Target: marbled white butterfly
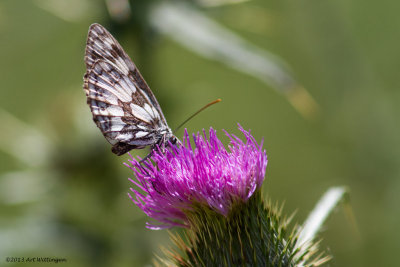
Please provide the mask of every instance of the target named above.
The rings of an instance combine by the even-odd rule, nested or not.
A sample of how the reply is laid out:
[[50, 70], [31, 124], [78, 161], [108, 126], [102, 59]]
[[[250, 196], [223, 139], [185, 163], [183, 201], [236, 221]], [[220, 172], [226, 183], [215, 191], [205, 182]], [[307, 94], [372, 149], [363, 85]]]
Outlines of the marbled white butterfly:
[[92, 24], [89, 29], [85, 54], [86, 72], [84, 78], [84, 88], [87, 98], [87, 102], [92, 112], [94, 121], [112, 147], [112, 152], [121, 156], [132, 149], [140, 149], [150, 145], [152, 149], [157, 145], [164, 145], [170, 140], [173, 144], [178, 141], [169, 127], [158, 102], [137, 68], [114, 37], [102, 26], [98, 24]]

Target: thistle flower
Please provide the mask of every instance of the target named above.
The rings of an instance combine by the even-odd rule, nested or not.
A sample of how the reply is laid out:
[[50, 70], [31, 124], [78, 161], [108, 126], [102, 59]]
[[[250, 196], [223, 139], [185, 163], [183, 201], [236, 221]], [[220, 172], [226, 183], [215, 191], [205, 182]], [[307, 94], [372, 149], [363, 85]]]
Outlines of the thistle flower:
[[244, 130], [239, 124], [239, 130], [244, 134], [244, 141], [234, 135], [226, 133], [230, 140], [227, 150], [217, 137], [216, 131], [210, 128], [207, 139], [206, 132], [194, 134], [192, 143], [186, 130], [184, 136], [182, 145], [176, 146], [169, 144], [167, 149], [156, 149], [151, 158], [143, 162], [132, 158], [127, 165], [134, 171], [137, 179], [132, 181], [142, 192], [131, 188], [133, 195], [129, 195], [133, 202], [149, 216], [159, 222], [158, 226], [148, 222], [147, 227], [151, 229], [169, 228], [175, 226], [185, 227], [184, 238], [178, 234], [172, 236], [172, 240], [180, 250], [166, 251], [168, 258], [159, 260], [166, 266], [316, 266], [328, 260], [316, 254], [317, 245], [312, 243], [297, 242], [299, 229], [295, 227], [291, 235], [287, 234], [288, 219], [281, 219], [279, 208], [264, 203], [260, 189], [264, 179], [267, 162], [266, 152], [262, 148], [262, 141], [259, 145], [249, 132]]
[[171, 145], [164, 151], [156, 150], [150, 159], [141, 164], [137, 160], [132, 158], [126, 165], [132, 169], [137, 177], [137, 181], [131, 180], [143, 192], [130, 188], [135, 197], [129, 195], [133, 202], [150, 217], [160, 222], [159, 226], [148, 222], [147, 227], [151, 229], [169, 228], [175, 226], [190, 227], [189, 214], [198, 208], [207, 208], [227, 217], [234, 205], [240, 202], [246, 202], [261, 186], [264, 179], [267, 162], [266, 152], [262, 148], [262, 143], [258, 144], [250, 133], [246, 131], [239, 125], [239, 130], [244, 134], [245, 142], [234, 135], [226, 134], [230, 140], [228, 151], [218, 138], [214, 129], [210, 128], [208, 139], [204, 130], [202, 135], [198, 133], [193, 135], [194, 149], [192, 145], [187, 130], [185, 132], [182, 145], [178, 147]]

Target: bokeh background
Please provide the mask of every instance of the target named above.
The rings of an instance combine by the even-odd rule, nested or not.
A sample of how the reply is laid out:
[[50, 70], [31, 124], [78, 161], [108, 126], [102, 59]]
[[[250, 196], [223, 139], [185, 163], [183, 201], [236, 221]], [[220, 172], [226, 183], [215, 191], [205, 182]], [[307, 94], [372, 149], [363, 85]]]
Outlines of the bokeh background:
[[[329, 266], [398, 266], [398, 252], [400, 248], [400, 170], [399, 115], [400, 19], [398, 12], [400, 5], [397, 1], [326, 0], [252, 1], [217, 0], [179, 1], [119, 0], [1, 0], [0, 5], [0, 261], [0, 266], [24, 266], [28, 264], [7, 264], [4, 257], [55, 257], [68, 259], [62, 266], [150, 266], [155, 255], [162, 255], [159, 246], [170, 246], [167, 231], [153, 231], [145, 229], [146, 216], [128, 199], [130, 170], [122, 164], [129, 156], [117, 157], [111, 153], [110, 147], [92, 121], [82, 88], [82, 77], [85, 71], [83, 59], [88, 26], [96, 21], [110, 30], [135, 62], [157, 97], [172, 129], [208, 101], [219, 98], [223, 100], [186, 124], [190, 133], [212, 126], [223, 136], [222, 129], [238, 134], [237, 123], [250, 130], [259, 141], [262, 137], [269, 157], [264, 193], [274, 201], [285, 204], [284, 215], [297, 211], [294, 222], [302, 223], [322, 195], [331, 186], [348, 186], [355, 224], [340, 205], [330, 216], [321, 232], [321, 249], [334, 256]], [[134, 151], [134, 155], [145, 155], [146, 151]]]

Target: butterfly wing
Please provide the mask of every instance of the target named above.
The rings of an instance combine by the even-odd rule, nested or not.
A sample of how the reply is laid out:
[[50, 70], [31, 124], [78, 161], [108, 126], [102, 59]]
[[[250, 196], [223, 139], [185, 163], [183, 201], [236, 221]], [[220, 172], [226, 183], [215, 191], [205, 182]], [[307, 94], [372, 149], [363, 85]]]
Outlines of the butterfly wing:
[[165, 118], [155, 97], [149, 87], [132, 61], [119, 44], [114, 38], [105, 28], [98, 24], [90, 25], [86, 48], [85, 61], [87, 70], [84, 79], [84, 88], [87, 98], [87, 102], [91, 109], [93, 115], [93, 119], [106, 138], [113, 146], [113, 152], [119, 155], [122, 155], [132, 149], [141, 148], [158, 143], [161, 138], [167, 135], [171, 135], [171, 131], [166, 122]]

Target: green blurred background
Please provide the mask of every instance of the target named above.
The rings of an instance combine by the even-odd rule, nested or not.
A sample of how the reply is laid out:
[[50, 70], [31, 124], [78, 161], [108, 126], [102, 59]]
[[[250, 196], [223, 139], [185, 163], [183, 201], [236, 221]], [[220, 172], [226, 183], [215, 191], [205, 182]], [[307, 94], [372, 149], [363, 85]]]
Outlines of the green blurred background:
[[[321, 233], [321, 249], [332, 255], [329, 266], [399, 266], [397, 255], [400, 248], [400, 179], [399, 106], [400, 28], [399, 3], [395, 1], [335, 1], [331, 0], [283, 1], [226, 1], [218, 0], [186, 1], [186, 9], [208, 18], [243, 42], [239, 50], [230, 50], [230, 40], [219, 42], [220, 53], [200, 44], [205, 50], [202, 54], [193, 50], [199, 43], [181, 34], [153, 12], [158, 7], [178, 6], [178, 1], [33, 0], [29, 1], [1, 0], [0, 5], [0, 231], [0, 266], [24, 266], [28, 264], [7, 264], [4, 257], [55, 257], [68, 259], [61, 266], [149, 266], [155, 254], [161, 255], [160, 246], [170, 246], [167, 231], [153, 231], [145, 229], [146, 217], [128, 198], [130, 170], [122, 164], [129, 156], [117, 157], [111, 153], [110, 147], [94, 124], [82, 88], [82, 77], [85, 71], [83, 58], [88, 27], [92, 22], [100, 23], [110, 30], [134, 60], [157, 97], [172, 129], [201, 106], [217, 98], [224, 100], [185, 124], [190, 133], [212, 126], [223, 136], [222, 129], [238, 134], [236, 123], [251, 131], [258, 141], [263, 137], [269, 160], [264, 190], [270, 199], [285, 204], [284, 214], [297, 211], [294, 222], [302, 223], [323, 193], [331, 186], [343, 185], [349, 188], [352, 208], [356, 221], [354, 225], [342, 205], [330, 216]], [[251, 70], [250, 65], [262, 57], [288, 77], [289, 83], [274, 83]], [[182, 24], [189, 28], [194, 36], [202, 34], [195, 28], [198, 22], [189, 16]], [[228, 61], [242, 53], [253, 53], [254, 58], [243, 56], [243, 65]], [[171, 30], [163, 33], [154, 23], [156, 19]], [[134, 151], [134, 155], [145, 155], [146, 151]], [[218, 56], [224, 50], [228, 55]]]

